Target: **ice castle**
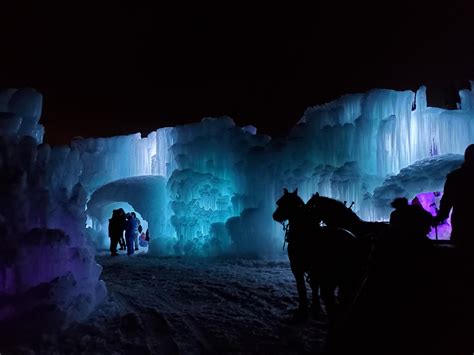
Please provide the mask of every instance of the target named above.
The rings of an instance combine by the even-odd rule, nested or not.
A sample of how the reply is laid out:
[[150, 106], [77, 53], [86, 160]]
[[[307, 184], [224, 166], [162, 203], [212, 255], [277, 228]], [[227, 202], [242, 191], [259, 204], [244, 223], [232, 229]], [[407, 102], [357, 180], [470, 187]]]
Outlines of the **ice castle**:
[[[67, 146], [51, 147], [43, 142], [44, 127], [39, 123], [43, 97], [33, 89], [9, 89], [0, 92], [0, 176], [2, 180], [0, 199], [0, 236], [5, 247], [0, 252], [0, 295], [10, 300], [0, 305], [0, 321], [50, 302], [66, 321], [84, 318], [106, 295], [105, 285], [99, 280], [101, 269], [94, 261], [95, 249], [107, 243], [107, 224], [113, 209], [120, 206], [138, 212], [152, 235], [149, 253], [160, 255], [194, 255], [249, 254], [257, 256], [274, 256], [280, 252], [284, 232], [270, 217], [283, 188], [298, 188], [304, 200], [316, 192], [344, 201], [354, 202], [354, 209], [363, 218], [369, 220], [385, 220], [391, 211], [389, 203], [394, 197], [404, 196], [411, 199], [417, 195], [427, 209], [435, 210], [447, 173], [461, 165], [464, 148], [474, 142], [474, 82], [469, 90], [461, 90], [458, 110], [449, 110], [427, 106], [426, 90], [423, 86], [417, 92], [376, 89], [363, 94], [348, 95], [324, 105], [308, 108], [298, 123], [285, 138], [277, 139], [258, 134], [254, 126], [239, 127], [229, 118], [204, 118], [201, 122], [173, 127], [160, 128], [144, 137], [139, 133], [109, 138], [77, 138]], [[35, 293], [46, 287], [48, 297], [39, 300]], [[21, 303], [12, 295], [24, 294]]]

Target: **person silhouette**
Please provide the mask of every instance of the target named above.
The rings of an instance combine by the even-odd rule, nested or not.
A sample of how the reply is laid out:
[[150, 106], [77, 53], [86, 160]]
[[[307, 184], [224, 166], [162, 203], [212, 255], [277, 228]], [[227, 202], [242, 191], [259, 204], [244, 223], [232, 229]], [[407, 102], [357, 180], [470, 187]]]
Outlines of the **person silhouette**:
[[474, 200], [474, 143], [466, 148], [464, 156], [464, 162], [462, 166], [448, 174], [444, 187], [444, 191], [440, 203], [440, 208], [436, 218], [436, 223], [439, 224], [448, 218], [452, 208], [451, 223], [452, 227], [451, 240], [455, 245], [459, 246], [468, 251], [474, 252], [474, 239], [471, 235], [472, 221], [474, 216], [472, 204]]
[[430, 231], [433, 224], [433, 218], [429, 212], [424, 209], [417, 197], [413, 199], [411, 205], [406, 198], [402, 197], [403, 198], [397, 198], [391, 202], [391, 206], [396, 209], [390, 214], [390, 227], [395, 233], [400, 234], [398, 237], [407, 237], [414, 241], [417, 240], [426, 240], [427, 235]]
[[110, 240], [110, 251], [112, 256], [116, 256], [120, 254], [117, 253], [117, 245], [122, 237], [125, 226], [120, 214], [120, 210], [113, 210], [112, 217], [109, 219], [108, 232]]
[[120, 221], [122, 228], [122, 230], [120, 234], [118, 242], [120, 246], [119, 250], [126, 250], [126, 243], [124, 238], [124, 234], [126, 221], [126, 214], [123, 208], [119, 208], [118, 211], [118, 217]]
[[125, 235], [127, 247], [127, 255], [130, 255], [129, 256], [134, 254], [134, 242], [138, 235], [138, 221], [134, 212], [127, 214], [127, 217], [125, 229]]

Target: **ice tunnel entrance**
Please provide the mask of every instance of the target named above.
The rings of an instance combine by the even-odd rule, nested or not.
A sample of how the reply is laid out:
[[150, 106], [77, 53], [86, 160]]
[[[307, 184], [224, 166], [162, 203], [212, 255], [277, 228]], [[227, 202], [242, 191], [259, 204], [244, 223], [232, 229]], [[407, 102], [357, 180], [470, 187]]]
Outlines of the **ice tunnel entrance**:
[[[135, 212], [136, 215], [140, 222], [144, 234], [149, 227], [148, 220], [144, 219], [140, 212], [135, 210], [132, 205], [126, 202], [113, 202], [107, 205], [104, 205], [102, 209], [103, 215], [100, 220], [94, 217], [88, 217], [87, 233], [88, 237], [93, 241], [97, 250], [109, 250], [110, 242], [108, 235], [108, 229], [109, 219], [111, 218], [113, 210], [121, 208], [127, 213]], [[140, 247], [140, 251], [148, 252], [148, 245], [144, 246], [143, 243]]]
[[169, 210], [166, 189], [166, 179], [160, 176], [138, 176], [113, 181], [100, 187], [92, 194], [87, 206], [87, 213], [89, 230], [93, 233], [98, 233], [102, 235], [97, 237], [105, 243], [108, 243], [107, 233], [108, 221], [111, 215], [113, 209], [122, 208], [127, 212], [135, 211], [139, 219], [144, 223], [146, 222], [146, 228], [143, 224], [143, 231], [149, 230], [150, 238], [150, 242], [148, 250], [154, 253], [167, 253], [173, 241], [169, 219]]

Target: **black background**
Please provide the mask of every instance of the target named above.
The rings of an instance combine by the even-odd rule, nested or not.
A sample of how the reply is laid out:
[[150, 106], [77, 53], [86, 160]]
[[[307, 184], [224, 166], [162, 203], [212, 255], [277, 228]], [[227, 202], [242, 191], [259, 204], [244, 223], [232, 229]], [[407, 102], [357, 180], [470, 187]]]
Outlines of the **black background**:
[[423, 84], [428, 85], [429, 104], [451, 108], [456, 104], [456, 90], [468, 86], [468, 79], [474, 79], [474, 6], [467, 2], [451, 1], [443, 5], [378, 1], [376, 5], [351, 2], [314, 2], [312, 7], [299, 8], [283, 5], [261, 8], [224, 4], [218, 7], [189, 6], [182, 2], [175, 7], [122, 2], [110, 5], [100, 2], [90, 6], [77, 2], [68, 2], [63, 7], [42, 4], [26, 7], [2, 8], [0, 22], [0, 88], [32, 86], [44, 95], [42, 123], [46, 126], [46, 141], [53, 144], [66, 143], [74, 136], [107, 136], [138, 132], [147, 133], [156, 128], [197, 121], [206, 116], [230, 115], [240, 125], [253, 124], [262, 132], [275, 136], [284, 135], [300, 118], [307, 107], [327, 102], [347, 93], [361, 92], [373, 88], [416, 89]]

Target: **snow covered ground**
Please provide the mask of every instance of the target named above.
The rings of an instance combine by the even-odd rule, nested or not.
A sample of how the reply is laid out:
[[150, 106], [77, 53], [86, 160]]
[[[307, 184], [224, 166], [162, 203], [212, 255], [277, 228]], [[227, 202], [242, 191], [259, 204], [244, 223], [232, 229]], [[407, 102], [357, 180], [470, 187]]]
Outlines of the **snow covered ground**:
[[102, 276], [108, 287], [108, 299], [83, 323], [74, 325], [61, 334], [44, 336], [40, 345], [34, 346], [34, 350], [43, 353], [126, 354], [219, 353], [320, 353], [323, 346], [327, 326], [324, 320], [310, 320], [305, 323], [295, 323], [290, 316], [291, 310], [297, 306], [296, 290], [287, 257], [271, 261], [222, 258], [153, 257], [143, 254], [132, 257], [124, 255], [113, 258], [107, 255], [98, 256], [97, 260], [104, 268]]
[[[291, 311], [297, 306], [296, 291], [287, 258], [283, 253], [281, 260], [259, 260], [225, 257], [215, 258], [166, 257], [150, 256], [144, 253], [131, 257], [124, 255], [112, 258], [104, 252], [96, 258], [103, 267], [102, 279], [107, 283], [108, 297], [84, 322], [74, 324], [60, 333], [46, 334], [34, 342], [21, 338], [17, 344], [4, 347], [5, 334], [0, 334], [0, 354], [253, 354], [323, 354], [329, 328], [323, 313], [319, 319], [312, 318], [307, 321], [295, 321]], [[473, 349], [471, 320], [474, 314], [472, 272], [457, 262], [458, 256], [450, 246], [439, 245], [433, 252], [430, 266], [422, 270], [433, 270], [414, 283], [411, 277], [401, 284], [396, 282], [388, 289], [386, 295], [378, 300], [367, 294], [362, 297], [349, 322], [346, 333], [342, 332], [333, 339], [345, 350], [349, 349], [355, 353], [375, 348], [377, 354], [402, 354], [461, 353]], [[382, 295], [385, 289], [381, 289], [373, 295]], [[43, 329], [48, 332], [48, 324]]]

